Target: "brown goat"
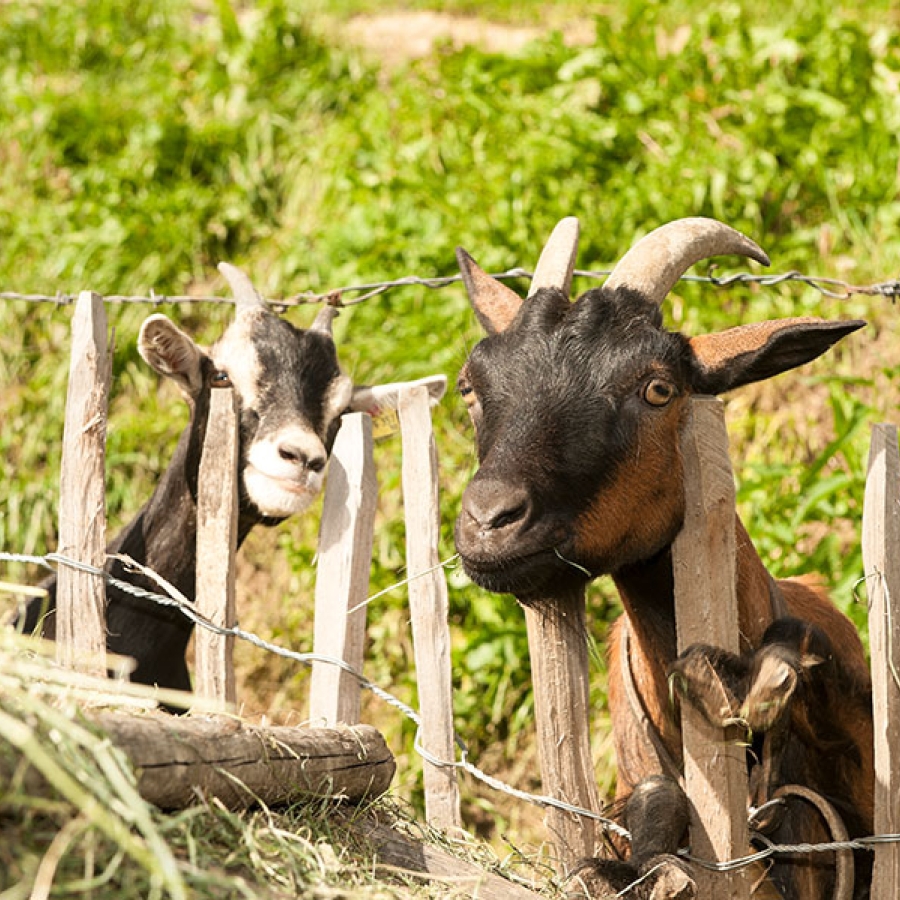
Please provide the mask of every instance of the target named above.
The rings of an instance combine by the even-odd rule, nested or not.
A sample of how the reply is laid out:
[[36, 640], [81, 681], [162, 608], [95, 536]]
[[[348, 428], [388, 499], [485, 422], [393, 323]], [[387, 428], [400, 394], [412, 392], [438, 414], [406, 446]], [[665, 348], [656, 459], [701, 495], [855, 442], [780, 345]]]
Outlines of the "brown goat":
[[[684, 495], [679, 436], [687, 401], [692, 394], [715, 394], [770, 377], [814, 359], [864, 322], [830, 322], [808, 317], [755, 323], [690, 339], [662, 328], [661, 303], [688, 266], [712, 256], [737, 253], [768, 265], [767, 257], [753, 241], [718, 221], [696, 218], [672, 222], [643, 237], [620, 261], [603, 287], [569, 301], [578, 234], [576, 219], [559, 223], [541, 256], [527, 301], [485, 273], [463, 249], [457, 253], [470, 301], [488, 336], [473, 349], [458, 378], [474, 424], [480, 468], [465, 491], [455, 539], [467, 574], [484, 589], [512, 594], [525, 603], [554, 594], [554, 588], [607, 574], [615, 581], [625, 611], [610, 634], [609, 691], [618, 767], [618, 798], [624, 800], [651, 776], [679, 774], [682, 741], [668, 692], [672, 671], [681, 695], [714, 718], [724, 712], [704, 703], [704, 685], [690, 659], [677, 660], [671, 545], [684, 520]], [[788, 782], [822, 795], [842, 815], [851, 836], [871, 829], [873, 785], [870, 686], [864, 651], [853, 624], [809, 581], [771, 579], [741, 523], [737, 521], [737, 591], [743, 659], [728, 658], [709, 648], [695, 648], [694, 655], [713, 662], [735, 691], [734, 708], [723, 713], [755, 716], [759, 757], [748, 752], [748, 767], [766, 769], [754, 777], [754, 805]], [[834, 885], [834, 860], [828, 853], [773, 863], [768, 880], [785, 898], [825, 898]], [[757, 826], [773, 842], [827, 839], [821, 814], [785, 799], [785, 810]], [[763, 708], [773, 700], [764, 690], [772, 675], [780, 709], [767, 720]], [[858, 871], [859, 897], [866, 892], [865, 863]], [[811, 642], [818, 648], [818, 667], [806, 651]]]

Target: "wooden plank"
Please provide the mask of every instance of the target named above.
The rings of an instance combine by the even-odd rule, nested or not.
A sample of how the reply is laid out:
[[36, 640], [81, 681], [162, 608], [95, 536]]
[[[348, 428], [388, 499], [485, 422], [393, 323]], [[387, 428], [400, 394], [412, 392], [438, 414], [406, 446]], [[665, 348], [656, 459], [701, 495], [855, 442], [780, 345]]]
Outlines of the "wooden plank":
[[[196, 600], [199, 613], [220, 627], [233, 627], [235, 619], [235, 563], [238, 516], [238, 438], [236, 401], [231, 386], [211, 390], [209, 414], [200, 463], [197, 502], [198, 517]], [[220, 635], [204, 628], [197, 628], [195, 642], [195, 690], [202, 696], [230, 705], [237, 703], [233, 659], [234, 637]]]
[[[900, 834], [900, 674], [900, 531], [900, 458], [897, 429], [892, 425], [880, 424], [873, 427], [866, 484], [862, 531], [862, 546], [869, 605], [869, 631], [872, 672], [872, 696], [874, 712], [875, 793], [874, 834]], [[900, 885], [900, 844], [888, 843], [875, 846], [871, 900], [894, 900]]]
[[[105, 562], [106, 530], [105, 499], [105, 451], [108, 399], [111, 374], [111, 341], [108, 346], [106, 316], [102, 297], [91, 292], [81, 292], [76, 303], [72, 323], [72, 343], [60, 474], [59, 539], [58, 552], [62, 555], [101, 569]], [[105, 583], [103, 578], [62, 565], [59, 570], [57, 596], [57, 661], [98, 675], [106, 671], [103, 662], [106, 644], [105, 615]]]
[[[712, 397], [694, 397], [681, 436], [685, 481], [685, 523], [673, 545], [677, 632], [679, 653], [695, 643], [706, 643], [736, 653], [740, 650], [735, 572], [735, 491], [721, 401]], [[745, 748], [735, 733], [710, 727], [695, 709], [683, 703], [681, 718], [685, 763], [685, 784], [691, 808], [691, 854], [702, 859], [724, 861], [745, 855], [749, 846], [747, 819], [747, 786]], [[747, 900], [750, 886], [745, 870], [718, 874], [695, 866], [699, 900]]]
[[[591, 755], [589, 703], [589, 666], [584, 589], [579, 588], [550, 597], [541, 598], [524, 607], [527, 627], [535, 701], [535, 716], [543, 794], [575, 806], [597, 812], [601, 807]], [[596, 855], [602, 845], [595, 820], [548, 807], [545, 820], [563, 872], [583, 858]]]
[[94, 720], [128, 756], [136, 771], [140, 796], [162, 809], [180, 809], [196, 804], [198, 791], [235, 810], [262, 802], [268, 805], [285, 804], [304, 797], [339, 797], [355, 802], [378, 797], [388, 789], [396, 769], [395, 761], [381, 734], [370, 725], [324, 729], [277, 726], [252, 726], [227, 717], [172, 716], [164, 714], [134, 715], [112, 712], [95, 715]]
[[[398, 408], [401, 426], [402, 454], [402, 484], [405, 512], [409, 595], [421, 717], [420, 742], [425, 751], [438, 760], [451, 761], [456, 759], [455, 735], [453, 718], [448, 593], [443, 569], [439, 564], [440, 516], [437, 454], [433, 436], [428, 388], [420, 385], [401, 392]], [[459, 790], [456, 769], [437, 765], [423, 761], [425, 793], [426, 818], [434, 827], [447, 829], [461, 826]]]
[[[318, 544], [318, 561], [315, 598], [314, 653], [343, 660], [358, 671], [362, 671], [366, 628], [366, 600], [368, 592], [378, 488], [373, 457], [372, 417], [362, 412], [343, 415], [329, 463]], [[314, 726], [333, 726], [339, 724], [356, 724], [360, 717], [360, 686], [357, 680], [337, 666], [315, 661], [312, 666], [309, 721]]]

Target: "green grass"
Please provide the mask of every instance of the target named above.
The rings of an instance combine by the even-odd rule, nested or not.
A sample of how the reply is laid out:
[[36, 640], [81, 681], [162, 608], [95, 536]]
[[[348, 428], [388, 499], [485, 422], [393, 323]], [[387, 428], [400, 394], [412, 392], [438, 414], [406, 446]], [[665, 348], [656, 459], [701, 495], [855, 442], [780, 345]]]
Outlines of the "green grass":
[[[465, 245], [489, 270], [531, 265], [555, 220], [572, 213], [582, 218], [581, 268], [607, 267], [646, 229], [681, 215], [713, 215], [749, 233], [769, 252], [777, 272], [793, 269], [865, 283], [900, 273], [898, 161], [900, 46], [892, 4], [690, 2], [621, 4], [420, 2], [405, 5], [528, 25], [595, 18], [594, 39], [571, 47], [553, 32], [508, 55], [444, 47], [427, 59], [382, 69], [377, 57], [339, 41], [340, 22], [349, 15], [383, 9], [369, 0], [268, 0], [236, 11], [225, 3], [12, 1], [0, 7], [0, 290], [42, 293], [225, 292], [214, 271], [220, 258], [243, 265], [270, 297], [402, 276], [453, 274], [455, 245]], [[782, 315], [864, 316], [874, 324], [826, 359], [767, 385], [741, 391], [727, 402], [741, 511], [764, 557], [777, 575], [817, 568], [858, 622], [864, 618], [852, 590], [861, 573], [858, 534], [868, 423], [895, 415], [899, 358], [890, 338], [896, 309], [881, 298], [830, 299], [799, 285], [763, 288], [681, 285], [667, 308], [668, 322], [690, 334]], [[0, 301], [0, 549], [24, 553], [54, 550], [58, 455], [66, 378], [69, 307]], [[457, 725], [473, 753], [526, 788], [536, 788], [527, 646], [521, 616], [510, 598], [486, 595], [453, 570], [450, 587]], [[452, 377], [479, 334], [461, 289], [399, 288], [345, 312], [336, 325], [342, 360], [358, 381], [395, 380], [442, 370]], [[109, 306], [117, 343], [109, 447], [109, 508], [113, 528], [133, 515], [164, 465], [187, 413], [172, 391], [160, 389], [135, 352], [137, 330], [149, 307]], [[269, 585], [264, 606], [245, 604], [241, 621], [298, 649], [309, 649], [315, 521], [301, 521], [254, 538], [245, 554]], [[416, 695], [403, 591], [372, 604], [367, 674], [413, 703]], [[452, 526], [462, 489], [474, 468], [472, 438], [461, 403], [451, 395], [435, 413], [443, 486], [443, 557], [452, 554]], [[377, 448], [382, 488], [372, 592], [404, 577], [397, 439]], [[303, 716], [307, 675], [242, 649], [240, 659], [254, 701]], [[488, 792], [467, 787], [467, 821], [515, 838], [533, 817]], [[369, 701], [365, 715], [385, 730], [401, 762], [400, 793], [420, 803], [411, 726]], [[163, 308], [200, 339], [214, 338], [228, 314], [224, 308], [185, 306]], [[611, 785], [602, 653], [596, 653], [597, 776]], [[592, 588], [592, 637], [600, 649], [617, 607], [607, 584]], [[291, 311], [298, 325], [310, 322], [312, 310]]]

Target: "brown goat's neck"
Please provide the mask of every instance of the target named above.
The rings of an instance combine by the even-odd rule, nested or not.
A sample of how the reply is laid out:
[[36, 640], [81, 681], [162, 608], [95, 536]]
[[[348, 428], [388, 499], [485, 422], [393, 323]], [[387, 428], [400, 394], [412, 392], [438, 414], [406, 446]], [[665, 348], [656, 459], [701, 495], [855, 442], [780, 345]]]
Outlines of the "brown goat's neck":
[[[659, 661], [662, 666], [667, 667], [677, 656], [673, 569], [671, 546], [653, 558], [619, 571], [614, 577], [635, 643], [646, 648], [648, 657]], [[737, 514], [735, 520], [736, 544], [736, 587], [739, 611], [739, 625], [743, 649], [755, 648], [773, 617], [770, 590], [770, 577]]]
[[[677, 761], [681, 758], [680, 737], [671, 714], [667, 673], [678, 654], [677, 643], [672, 552], [670, 546], [652, 559], [619, 571], [614, 578], [624, 609], [624, 615], [611, 651], [616, 654], [627, 652], [627, 659], [610, 660], [611, 670], [627, 664], [630, 671], [627, 676], [633, 682], [645, 714], [661, 737], [670, 756]], [[746, 650], [758, 646], [765, 630], [774, 617], [770, 589], [770, 578], [740, 520], [736, 515], [736, 585], [742, 648]], [[625, 716], [629, 718], [637, 711], [631, 710]]]
[[674, 586], [671, 548], [667, 548], [654, 558], [621, 570], [613, 576], [629, 625], [633, 649], [650, 660], [659, 660], [664, 669], [677, 655], [676, 629], [674, 603]]

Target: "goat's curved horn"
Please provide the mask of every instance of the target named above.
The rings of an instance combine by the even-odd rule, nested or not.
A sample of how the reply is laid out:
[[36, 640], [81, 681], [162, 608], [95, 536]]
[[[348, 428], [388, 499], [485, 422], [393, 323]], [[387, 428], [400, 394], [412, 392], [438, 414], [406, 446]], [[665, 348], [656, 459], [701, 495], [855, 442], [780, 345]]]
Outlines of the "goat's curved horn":
[[529, 298], [542, 288], [559, 288], [568, 299], [571, 291], [572, 279], [579, 239], [579, 220], [574, 217], [568, 217], [561, 220], [555, 227], [544, 247], [536, 267], [528, 294]]
[[226, 262], [219, 262], [218, 269], [227, 280], [234, 295], [237, 310], [259, 307], [266, 309], [268, 308], [265, 302], [254, 287], [249, 278], [242, 270]]
[[638, 241], [618, 262], [604, 285], [605, 289], [625, 288], [639, 293], [655, 304], [660, 305], [674, 285], [689, 267], [702, 260], [716, 256], [734, 254], [748, 257], [764, 265], [769, 265], [769, 258], [755, 242], [724, 223], [708, 218], [695, 217], [676, 220], [659, 227]]
[[329, 337], [333, 337], [332, 322], [339, 314], [339, 310], [334, 306], [330, 304], [324, 304], [317, 314], [314, 321], [309, 330], [327, 335]]

